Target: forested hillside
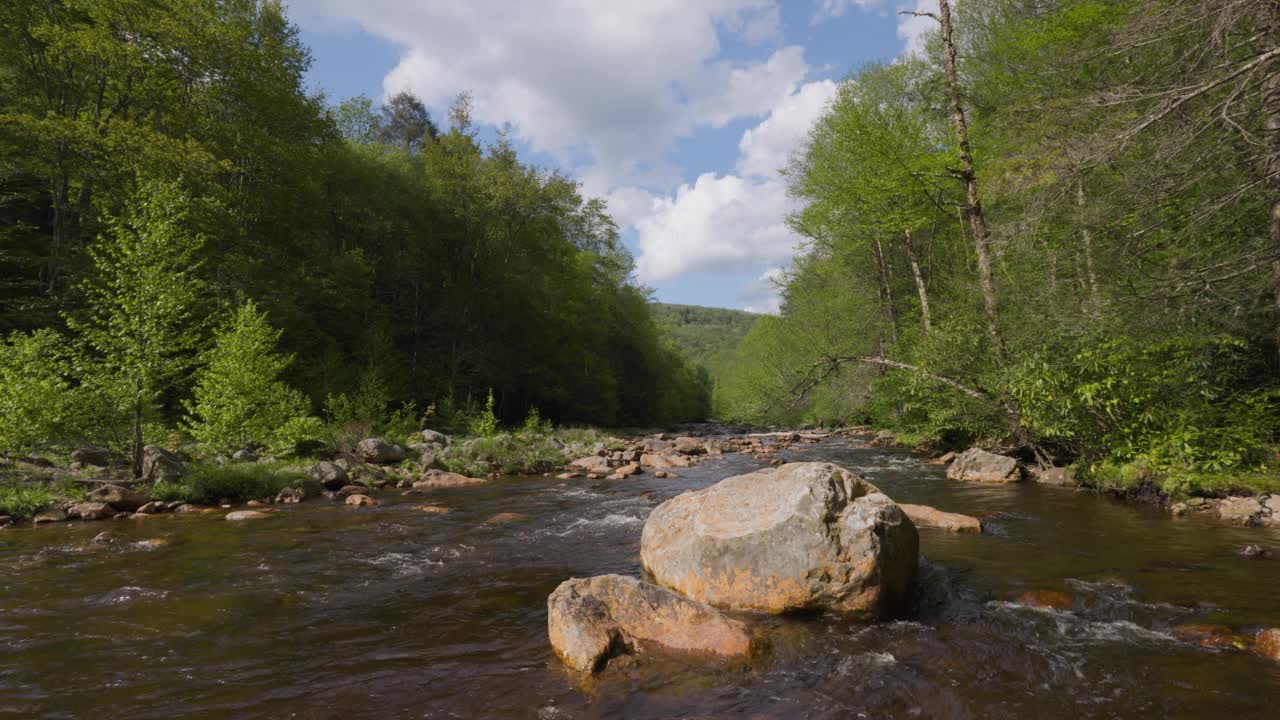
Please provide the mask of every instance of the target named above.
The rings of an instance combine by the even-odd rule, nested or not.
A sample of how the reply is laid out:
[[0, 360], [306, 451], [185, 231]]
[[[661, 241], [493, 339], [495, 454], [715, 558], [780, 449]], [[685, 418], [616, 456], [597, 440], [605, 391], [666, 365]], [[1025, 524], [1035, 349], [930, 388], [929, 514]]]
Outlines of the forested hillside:
[[728, 391], [732, 416], [781, 421], [811, 417], [862, 419], [918, 436], [947, 436], [1024, 448], [1028, 458], [1080, 463], [1087, 471], [1125, 483], [1155, 476], [1169, 489], [1200, 484], [1274, 486], [1275, 445], [1280, 409], [1280, 12], [1264, 0], [1053, 0], [969, 0], [957, 6], [942, 2], [923, 56], [863, 67], [850, 75], [787, 172], [791, 193], [801, 206], [789, 223], [812, 243], [790, 270], [782, 315], [760, 319], [744, 342]]
[[208, 428], [215, 412], [253, 414], [223, 402], [254, 384], [237, 374], [261, 369], [275, 414], [262, 431], [360, 418], [376, 424], [396, 413], [447, 424], [457, 410], [482, 406], [491, 391], [499, 420], [521, 420], [532, 407], [556, 421], [651, 423], [701, 417], [709, 395], [697, 372], [662, 342], [645, 293], [630, 282], [633, 263], [601, 201], [583, 197], [575, 180], [522, 163], [505, 137], [488, 146], [478, 141], [467, 97], [459, 97], [446, 117], [405, 94], [378, 108], [365, 97], [339, 102], [304, 90], [308, 53], [279, 3], [250, 0], [103, 0], [91, 3], [14, 0], [0, 5], [0, 279], [0, 453], [22, 452], [42, 444], [85, 440], [135, 445]]
[[729, 358], [757, 320], [757, 315], [743, 311], [720, 308], [673, 304], [655, 303], [652, 308], [655, 320], [666, 335], [672, 339], [685, 357], [692, 362], [712, 370]]

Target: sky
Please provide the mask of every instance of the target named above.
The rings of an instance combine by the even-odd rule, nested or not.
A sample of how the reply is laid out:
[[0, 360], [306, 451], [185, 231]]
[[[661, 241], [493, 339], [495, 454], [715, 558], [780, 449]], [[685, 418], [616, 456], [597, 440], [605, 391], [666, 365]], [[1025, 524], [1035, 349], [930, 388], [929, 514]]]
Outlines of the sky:
[[314, 58], [307, 82], [334, 102], [363, 93], [378, 102], [404, 89], [414, 92], [443, 127], [449, 102], [463, 90], [472, 94], [476, 122], [491, 128], [508, 126], [525, 161], [562, 171], [578, 179], [586, 195], [605, 198], [636, 261], [636, 280], [654, 290], [657, 301], [774, 312], [779, 308], [776, 282], [803, 241], [784, 222], [794, 205], [779, 173], [832, 98], [841, 79], [867, 61], [889, 61], [916, 48], [929, 20], [897, 15], [898, 9], [936, 9], [936, 0], [290, 0], [290, 12]]

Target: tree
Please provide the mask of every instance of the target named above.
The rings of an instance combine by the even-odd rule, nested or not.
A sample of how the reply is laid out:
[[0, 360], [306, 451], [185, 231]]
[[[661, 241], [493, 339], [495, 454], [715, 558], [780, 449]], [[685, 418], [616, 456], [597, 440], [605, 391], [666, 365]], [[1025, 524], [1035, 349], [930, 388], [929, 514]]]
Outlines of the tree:
[[389, 99], [382, 107], [376, 131], [379, 140], [384, 143], [401, 147], [407, 152], [412, 153], [418, 151], [426, 140], [439, 138], [439, 130], [430, 117], [425, 106], [418, 98], [408, 91], [401, 91]]
[[202, 366], [196, 374], [192, 401], [185, 404], [188, 412], [187, 426], [195, 439], [226, 452], [254, 443], [272, 444], [294, 440], [307, 429], [318, 429], [318, 420], [309, 416], [309, 403], [303, 394], [281, 381], [280, 376], [293, 362], [294, 356], [275, 351], [281, 332], [271, 326], [266, 315], [251, 301], [245, 301], [216, 333], [213, 347], [204, 354]]
[[0, 453], [11, 455], [21, 452], [35, 450], [51, 441], [66, 437], [73, 422], [71, 401], [72, 389], [68, 380], [71, 368], [65, 340], [51, 329], [41, 329], [29, 334], [16, 332], [0, 343]]
[[197, 274], [204, 236], [194, 230], [190, 221], [191, 199], [174, 183], [149, 180], [140, 181], [123, 214], [108, 218], [108, 231], [89, 249], [96, 273], [79, 286], [86, 300], [83, 314], [67, 316], [68, 324], [78, 332], [86, 354], [87, 384], [110, 398], [117, 411], [130, 418], [132, 467], [135, 477], [141, 477], [144, 444], [143, 419], [167, 389], [190, 368], [201, 337], [201, 324], [194, 313], [205, 286]]

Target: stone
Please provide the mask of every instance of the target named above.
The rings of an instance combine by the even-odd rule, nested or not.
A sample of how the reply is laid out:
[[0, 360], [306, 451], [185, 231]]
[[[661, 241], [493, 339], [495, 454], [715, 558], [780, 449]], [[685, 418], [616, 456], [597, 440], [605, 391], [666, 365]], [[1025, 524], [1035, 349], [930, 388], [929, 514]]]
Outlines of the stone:
[[162, 501], [152, 501], [144, 504], [137, 508], [135, 512], [143, 515], [154, 514], [159, 514], [169, 512], [169, 504]]
[[528, 516], [524, 514], [515, 512], [503, 512], [489, 517], [485, 522], [486, 525], [490, 525], [505, 524], [527, 520]]
[[365, 462], [376, 464], [396, 464], [408, 458], [408, 450], [403, 446], [392, 443], [383, 438], [374, 437], [361, 440], [356, 447], [356, 454]]
[[633, 462], [625, 465], [617, 469], [616, 473], [624, 477], [636, 475], [642, 473], [642, 470], [639, 464]]
[[413, 489], [420, 490], [458, 487], [486, 483], [486, 479], [468, 477], [457, 473], [438, 470], [430, 470], [413, 483]]
[[578, 479], [584, 477], [584, 474], [580, 472], [566, 472], [560, 474], [556, 476], [557, 479], [562, 480], [567, 480]]
[[361, 494], [351, 494], [346, 497], [344, 504], [359, 507], [369, 506], [370, 507], [380, 505], [379, 501], [367, 495]]
[[271, 514], [258, 510], [242, 510], [229, 513], [225, 516], [225, 520], [234, 522], [269, 518]]
[[172, 482], [186, 475], [187, 471], [186, 465], [177, 454], [166, 449], [152, 445], [144, 446], [142, 472], [144, 480], [151, 483]]
[[348, 477], [345, 469], [336, 462], [323, 461], [307, 469], [306, 473], [308, 477], [320, 483], [325, 489], [336, 490], [347, 484]]
[[304, 501], [307, 496], [303, 488], [286, 488], [281, 490], [274, 499], [275, 504], [296, 504]]
[[1032, 472], [1032, 479], [1036, 482], [1040, 484], [1056, 486], [1074, 486], [1076, 483], [1074, 471], [1070, 468], [1064, 467], [1053, 467]]
[[106, 448], [95, 446], [83, 446], [78, 448], [71, 453], [71, 460], [85, 466], [102, 467], [106, 467], [111, 464], [112, 456], [110, 450]]
[[64, 508], [54, 506], [46, 509], [36, 514], [33, 518], [33, 524], [37, 525], [49, 523], [64, 522], [68, 520], [67, 512]]
[[1233, 525], [1245, 527], [1253, 527], [1261, 524], [1260, 517], [1264, 511], [1264, 507], [1258, 499], [1253, 497], [1230, 497], [1219, 502], [1216, 506], [1218, 517], [1222, 520]]
[[115, 509], [103, 502], [83, 502], [71, 506], [67, 511], [67, 517], [73, 519], [79, 519], [89, 521], [106, 519], [114, 517], [117, 512]]
[[679, 477], [667, 471], [663, 470], [658, 470], [653, 473], [655, 478], [659, 478], [663, 479], [675, 477]]
[[918, 564], [918, 535], [913, 524], [892, 500], [854, 473], [831, 463], [794, 463], [725, 479], [710, 487], [673, 498], [655, 508], [644, 525], [641, 540], [641, 562], [657, 582], [695, 600], [723, 608], [777, 613], [813, 609], [828, 609], [871, 618], [893, 617], [906, 609]]
[[255, 463], [260, 459], [258, 455], [253, 449], [245, 448], [235, 452], [231, 458], [234, 462], [241, 463]]
[[1265, 557], [1269, 554], [1267, 550], [1256, 544], [1251, 544], [1243, 547], [1237, 551], [1240, 556], [1251, 558], [1260, 558]]
[[417, 510], [428, 513], [437, 514], [445, 514], [450, 512], [450, 508], [444, 506], [434, 505], [425, 505], [421, 506], [417, 506]]
[[945, 530], [955, 532], [982, 533], [982, 526], [979, 519], [971, 516], [943, 511], [928, 506], [899, 503], [898, 507], [906, 514], [917, 528], [929, 528]]
[[1049, 608], [1059, 610], [1070, 610], [1074, 603], [1072, 598], [1064, 592], [1050, 590], [1024, 592], [1014, 601], [1018, 604], [1030, 607]]
[[344, 486], [337, 491], [336, 492], [339, 497], [347, 497], [355, 495], [366, 495], [369, 491], [369, 487], [362, 485], [355, 484]]
[[139, 493], [119, 485], [109, 484], [98, 487], [86, 495], [86, 501], [106, 503], [117, 511], [134, 512], [147, 503], [146, 498]]
[[1280, 628], [1269, 628], [1258, 631], [1252, 648], [1253, 652], [1258, 655], [1276, 661], [1280, 661]]
[[1178, 637], [1201, 646], [1211, 648], [1225, 648], [1235, 646], [1238, 641], [1231, 628], [1221, 625], [1205, 625], [1191, 624], [1175, 627], [1174, 632]]
[[672, 443], [663, 438], [651, 438], [643, 441], [639, 449], [646, 453], [657, 453], [671, 448]]
[[424, 442], [437, 444], [443, 447], [448, 447], [450, 443], [450, 439], [447, 435], [430, 429], [424, 429], [421, 433]]
[[690, 600], [664, 588], [625, 576], [606, 575], [585, 579], [571, 579], [562, 583], [548, 598], [548, 632], [554, 652], [570, 667], [583, 672], [599, 672], [611, 658], [623, 653], [643, 653], [655, 647], [677, 652], [705, 654], [711, 656], [741, 657], [750, 654], [751, 642], [744, 626], [705, 604]]
[[566, 470], [570, 472], [597, 473], [606, 473], [611, 469], [608, 458], [593, 455], [579, 458], [571, 462], [566, 466]]
[[706, 447], [704, 443], [692, 437], [679, 437], [673, 442], [672, 446], [676, 452], [687, 455], [701, 455], [706, 453]]
[[109, 532], [104, 531], [100, 533], [93, 538], [93, 543], [103, 545], [112, 543], [115, 539], [113, 535]]
[[1010, 457], [994, 454], [978, 448], [972, 448], [958, 455], [947, 470], [947, 478], [954, 480], [988, 483], [1009, 483], [1022, 481], [1022, 476], [1016, 460]]
[[172, 509], [172, 512], [179, 513], [194, 513], [203, 512], [203, 508], [193, 504], [187, 503], [183, 503]]

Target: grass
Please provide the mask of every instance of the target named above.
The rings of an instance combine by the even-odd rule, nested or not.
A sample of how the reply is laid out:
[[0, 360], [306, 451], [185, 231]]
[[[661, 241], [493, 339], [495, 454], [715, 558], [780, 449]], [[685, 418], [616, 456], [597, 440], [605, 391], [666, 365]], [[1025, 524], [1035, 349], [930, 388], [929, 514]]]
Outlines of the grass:
[[[562, 467], [566, 461], [565, 449], [557, 445], [555, 435], [524, 433], [504, 433], [491, 437], [476, 438], [468, 441], [455, 441], [442, 453], [441, 462], [448, 470], [471, 476], [479, 476], [494, 472], [502, 474], [531, 474], [551, 471]], [[560, 439], [567, 446], [571, 445]]]
[[41, 483], [35, 484], [0, 486], [0, 515], [6, 515], [16, 521], [28, 520], [55, 503], [78, 496], [82, 492], [66, 485]]
[[304, 477], [301, 472], [275, 463], [254, 463], [227, 465], [195, 465], [188, 476], [178, 483], [160, 483], [153, 487], [150, 494], [153, 499], [170, 501], [179, 500], [200, 504], [213, 504], [271, 498], [285, 488], [293, 485]]
[[1233, 472], [1177, 472], [1163, 471], [1140, 462], [1124, 463], [1101, 462], [1084, 469], [1081, 475], [1085, 485], [1102, 491], [1125, 494], [1139, 491], [1149, 485], [1171, 498], [1204, 497], [1280, 493], [1280, 474], [1275, 471]]

